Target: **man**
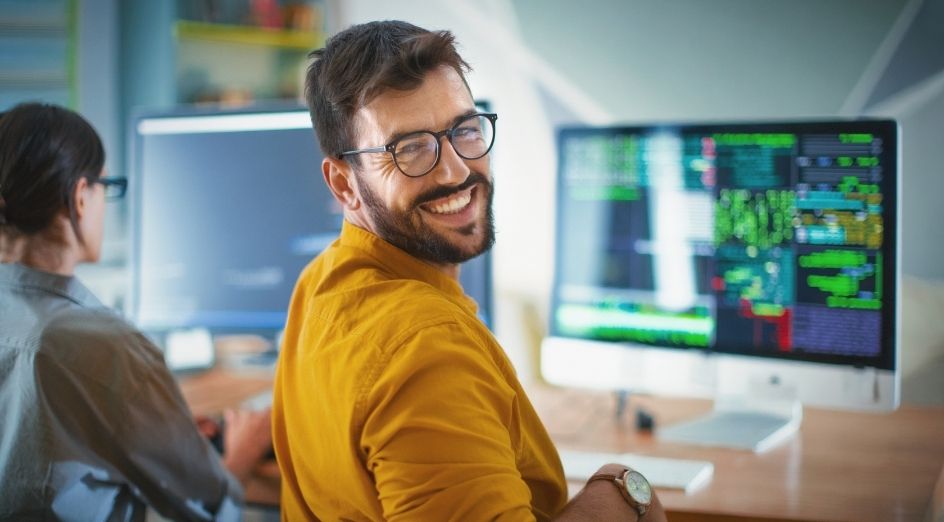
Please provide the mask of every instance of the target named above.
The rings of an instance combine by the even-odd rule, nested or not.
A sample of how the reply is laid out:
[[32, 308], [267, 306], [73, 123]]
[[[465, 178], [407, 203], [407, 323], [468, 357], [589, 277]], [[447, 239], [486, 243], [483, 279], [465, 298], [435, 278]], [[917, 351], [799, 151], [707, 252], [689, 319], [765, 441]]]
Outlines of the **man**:
[[640, 502], [616, 485], [620, 480], [645, 489], [644, 479], [629, 476], [621, 466], [609, 465], [569, 504], [559, 457], [503, 351], [475, 314], [476, 307], [458, 285], [459, 264], [486, 251], [494, 241], [491, 206], [493, 188], [488, 159], [497, 115], [477, 113], [464, 74], [468, 67], [456, 51], [451, 33], [428, 31], [403, 22], [375, 22], [350, 28], [330, 39], [325, 49], [316, 51], [307, 78], [308, 103], [324, 155], [323, 176], [345, 213], [341, 237], [303, 271], [293, 296], [275, 383], [273, 420], [274, 444], [283, 476], [282, 511], [284, 519], [377, 520], [382, 519], [455, 520], [611, 519], [634, 520], [649, 508], [644, 520], [663, 520], [658, 500]]

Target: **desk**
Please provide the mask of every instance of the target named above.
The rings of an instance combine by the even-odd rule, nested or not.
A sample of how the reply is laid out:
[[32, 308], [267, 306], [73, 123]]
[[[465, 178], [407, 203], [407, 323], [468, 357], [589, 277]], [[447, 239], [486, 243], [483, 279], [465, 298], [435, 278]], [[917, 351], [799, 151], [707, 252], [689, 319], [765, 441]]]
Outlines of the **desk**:
[[657, 491], [673, 522], [693, 520], [860, 521], [923, 521], [935, 497], [944, 494], [935, 488], [944, 465], [944, 408], [919, 408], [905, 406], [890, 414], [839, 412], [805, 408], [799, 435], [759, 456], [749, 452], [664, 443], [654, 437], [636, 432], [632, 427], [634, 407], [642, 405], [654, 414], [659, 427], [707, 413], [711, 408], [710, 401], [641, 397], [632, 398], [622, 423], [614, 420], [615, 394], [533, 386], [528, 393], [558, 448], [634, 453], [653, 456], [707, 460], [715, 464], [714, 478], [703, 488], [689, 495], [673, 490]]
[[[673, 522], [734, 520], [809, 521], [922, 521], [934, 503], [944, 503], [944, 475], [944, 408], [903, 407], [892, 414], [871, 414], [828, 411], [806, 408], [800, 434], [762, 455], [739, 451], [664, 443], [632, 429], [632, 414], [636, 406], [644, 406], [655, 415], [657, 427], [692, 418], [710, 411], [710, 401], [673, 399], [639, 396], [633, 397], [621, 422], [614, 420], [615, 399], [612, 393], [565, 389], [534, 385], [527, 392], [556, 444], [561, 448], [613, 452], [627, 452], [664, 457], [710, 460], [716, 465], [713, 479], [704, 487], [690, 495], [674, 490], [657, 491]], [[239, 375], [216, 370], [181, 381], [181, 389], [195, 414], [215, 413], [271, 387], [271, 376]], [[255, 478], [247, 489], [247, 501], [275, 505], [278, 501], [278, 480], [267, 473]], [[578, 490], [583, 484], [572, 484]]]

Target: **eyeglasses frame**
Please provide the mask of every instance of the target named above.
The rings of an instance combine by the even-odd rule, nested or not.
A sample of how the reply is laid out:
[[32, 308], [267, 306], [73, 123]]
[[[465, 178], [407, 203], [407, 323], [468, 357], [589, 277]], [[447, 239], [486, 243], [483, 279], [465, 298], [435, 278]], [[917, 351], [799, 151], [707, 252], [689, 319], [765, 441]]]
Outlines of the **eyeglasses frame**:
[[[436, 168], [441, 158], [442, 147], [441, 142], [442, 137], [446, 136], [452, 147], [461, 158], [468, 160], [480, 159], [489, 153], [494, 144], [496, 132], [495, 124], [498, 117], [497, 113], [473, 113], [461, 118], [452, 127], [437, 132], [425, 130], [407, 133], [395, 139], [386, 145], [343, 152], [337, 155], [337, 159], [343, 159], [347, 156], [365, 153], [390, 153], [399, 171], [404, 175], [411, 178], [418, 178], [426, 175]], [[437, 151], [436, 158], [430, 168], [421, 174], [412, 175], [405, 172], [397, 162], [395, 150], [400, 141], [418, 134], [429, 134], [435, 138], [437, 145]], [[466, 157], [457, 150], [452, 142], [453, 134], [462, 123], [475, 117], [484, 117], [490, 121], [492, 126], [492, 134], [491, 141], [483, 154], [475, 157]]]
[[118, 194], [109, 196], [108, 200], [120, 200], [127, 194], [128, 180], [126, 177], [102, 177], [91, 180], [94, 183], [98, 183], [104, 186], [107, 194], [108, 187], [112, 186], [114, 187], [118, 187]]

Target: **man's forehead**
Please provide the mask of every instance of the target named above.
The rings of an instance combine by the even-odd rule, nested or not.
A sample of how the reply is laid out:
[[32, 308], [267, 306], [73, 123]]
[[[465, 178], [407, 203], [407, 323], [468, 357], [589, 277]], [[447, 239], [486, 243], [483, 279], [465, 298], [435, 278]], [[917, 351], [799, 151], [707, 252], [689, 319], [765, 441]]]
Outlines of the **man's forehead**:
[[450, 67], [442, 67], [427, 74], [422, 84], [414, 90], [406, 91], [389, 90], [382, 93], [355, 113], [353, 121], [356, 135], [364, 139], [390, 139], [398, 135], [421, 130], [432, 130], [437, 131], [447, 127], [458, 117], [474, 111], [475, 107], [473, 99], [466, 84], [460, 75]]

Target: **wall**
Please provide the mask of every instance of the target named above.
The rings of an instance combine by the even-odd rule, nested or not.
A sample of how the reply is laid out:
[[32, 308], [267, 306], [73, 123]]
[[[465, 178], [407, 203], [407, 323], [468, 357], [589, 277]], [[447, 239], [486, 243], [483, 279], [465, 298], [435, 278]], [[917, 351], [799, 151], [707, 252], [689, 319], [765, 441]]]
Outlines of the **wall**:
[[[95, 127], [104, 142], [108, 152], [119, 150], [121, 127], [119, 123], [118, 105], [116, 101], [119, 95], [118, 44], [119, 32], [117, 0], [81, 0], [78, 12], [78, 46], [77, 59], [78, 81], [78, 109]], [[108, 154], [106, 167], [112, 171], [121, 172], [120, 162], [116, 163], [116, 153]]]

